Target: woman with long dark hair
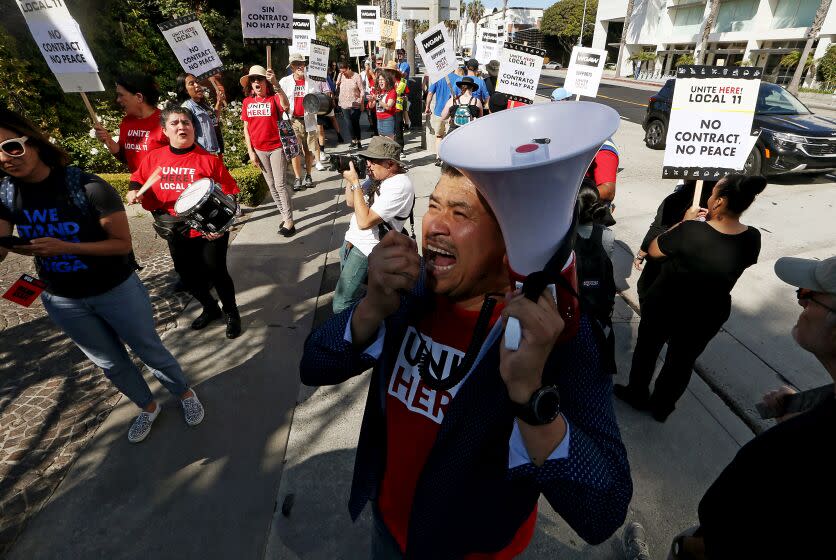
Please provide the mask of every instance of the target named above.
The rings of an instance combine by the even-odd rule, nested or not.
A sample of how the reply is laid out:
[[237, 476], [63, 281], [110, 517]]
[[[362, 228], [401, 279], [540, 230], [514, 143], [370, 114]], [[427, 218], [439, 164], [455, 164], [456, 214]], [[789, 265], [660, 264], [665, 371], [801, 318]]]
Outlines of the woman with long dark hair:
[[[194, 391], [190, 388], [177, 361], [165, 347], [156, 332], [151, 303], [147, 291], [137, 276], [128, 221], [120, 196], [113, 187], [100, 178], [68, 165], [69, 157], [28, 120], [8, 110], [0, 109], [0, 168], [5, 175], [0, 182], [0, 236], [10, 236], [15, 225], [21, 242], [10, 249], [14, 252], [35, 257], [38, 278], [47, 285], [40, 298], [51, 319], [105, 374], [120, 391], [140, 408], [140, 413], [130, 427], [127, 438], [134, 444], [146, 438], [160, 409], [141, 373], [125, 350], [126, 343], [173, 396], [180, 399], [187, 424], [194, 426], [203, 420], [204, 410]], [[0, 247], [0, 262], [9, 250]]]
[[196, 142], [209, 153], [222, 155], [224, 150], [224, 143], [220, 125], [220, 115], [223, 104], [223, 94], [219, 91], [214, 108], [207, 100], [204, 89], [200, 84], [197, 78], [191, 74], [179, 74], [176, 80], [175, 91], [178, 102], [184, 107], [190, 110], [195, 118], [195, 126]]
[[[614, 394], [638, 409], [649, 409], [656, 420], [664, 422], [687, 387], [696, 360], [729, 317], [731, 305], [730, 292], [745, 269], [757, 262], [761, 244], [760, 231], [742, 223], [740, 217], [767, 185], [765, 177], [730, 175], [717, 182], [707, 202], [707, 209], [692, 208], [686, 212], [685, 219], [652, 241], [647, 254], [654, 259], [663, 259], [661, 271], [644, 297], [641, 320], [628, 385], [615, 385]], [[649, 387], [659, 353], [666, 342], [668, 347], [664, 363], [651, 396]]]
[[[160, 96], [156, 83], [152, 77], [144, 74], [126, 74], [116, 79], [116, 102], [125, 112], [125, 116], [120, 124], [118, 142], [113, 140], [110, 133], [100, 123], [95, 126], [97, 136], [114, 156], [125, 163], [131, 173], [138, 168], [142, 160], [150, 151], [168, 145], [168, 140], [163, 133], [159, 123], [160, 111], [156, 105]], [[129, 193], [128, 202], [133, 202], [132, 197], [134, 193]]]
[[377, 78], [377, 83], [375, 104], [376, 112], [378, 134], [393, 139], [395, 138], [395, 106], [397, 95], [394, 82], [390, 72], [381, 71]]
[[[131, 177], [131, 188], [138, 188], [150, 180], [158, 169], [162, 169], [159, 178], [152, 182], [149, 190], [137, 199], [145, 209], [155, 213], [155, 219], [170, 230], [163, 234], [167, 239], [174, 267], [188, 290], [203, 307], [202, 312], [190, 325], [193, 330], [202, 330], [216, 319], [225, 318], [227, 339], [237, 338], [241, 333], [241, 321], [235, 298], [235, 289], [226, 264], [229, 236], [229, 232], [207, 234], [196, 231], [183, 224], [172, 224], [169, 216], [176, 216], [174, 204], [188, 185], [207, 177], [220, 187], [225, 195], [238, 194], [237, 184], [219, 158], [209, 153], [196, 144], [194, 118], [188, 109], [172, 104], [160, 113], [164, 131], [171, 144], [151, 152]], [[223, 305], [223, 314], [210, 291], [213, 285]]]

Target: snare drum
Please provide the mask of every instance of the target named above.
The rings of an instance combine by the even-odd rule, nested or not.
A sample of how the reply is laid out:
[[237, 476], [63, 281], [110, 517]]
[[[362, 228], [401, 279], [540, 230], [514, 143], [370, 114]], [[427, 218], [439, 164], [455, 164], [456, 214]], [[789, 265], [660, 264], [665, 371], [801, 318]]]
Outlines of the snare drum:
[[237, 205], [215, 182], [208, 178], [204, 178], [196, 181], [188, 186], [180, 195], [174, 204], [174, 210], [177, 215], [184, 218], [190, 227], [204, 234], [221, 233], [230, 228], [234, 222]]

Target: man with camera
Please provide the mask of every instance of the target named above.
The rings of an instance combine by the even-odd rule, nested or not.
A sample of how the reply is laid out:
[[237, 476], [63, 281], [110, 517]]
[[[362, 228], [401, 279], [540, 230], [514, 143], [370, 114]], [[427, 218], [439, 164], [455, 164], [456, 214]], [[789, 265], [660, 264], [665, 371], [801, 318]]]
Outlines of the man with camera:
[[[354, 304], [359, 298], [362, 287], [366, 280], [368, 269], [368, 256], [389, 228], [400, 232], [412, 210], [415, 198], [414, 188], [400, 160], [401, 148], [394, 140], [381, 136], [376, 136], [371, 139], [368, 149], [352, 156], [332, 156], [332, 168], [337, 163], [337, 170], [341, 170], [347, 183], [345, 189], [346, 204], [354, 211], [340, 254], [341, 272], [335, 291], [332, 306], [334, 313], [338, 313]], [[361, 184], [361, 177], [365, 179]]]

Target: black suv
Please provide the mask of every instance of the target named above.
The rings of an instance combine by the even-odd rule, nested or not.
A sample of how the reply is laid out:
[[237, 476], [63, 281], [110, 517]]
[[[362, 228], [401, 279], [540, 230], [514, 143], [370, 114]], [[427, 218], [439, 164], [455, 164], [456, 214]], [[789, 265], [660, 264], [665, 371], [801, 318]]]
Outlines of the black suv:
[[[760, 136], [746, 163], [744, 171], [749, 174], [774, 175], [795, 172], [827, 172], [836, 169], [836, 120], [815, 115], [794, 96], [779, 85], [761, 82], [752, 131], [760, 131]], [[660, 91], [650, 99], [643, 124], [646, 145], [653, 149], [664, 149], [675, 79], [667, 81]]]

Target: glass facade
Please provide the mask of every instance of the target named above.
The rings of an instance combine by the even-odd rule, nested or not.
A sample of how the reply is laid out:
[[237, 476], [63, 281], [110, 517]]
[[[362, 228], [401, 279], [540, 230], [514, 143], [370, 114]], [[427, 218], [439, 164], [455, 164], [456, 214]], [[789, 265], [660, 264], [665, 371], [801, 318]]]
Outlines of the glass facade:
[[752, 21], [757, 11], [759, 0], [730, 0], [721, 4], [718, 13], [716, 26], [714, 32], [729, 32], [748, 31], [752, 29], [753, 22]]
[[816, 12], [820, 4], [820, 0], [778, 0], [773, 13], [773, 18], [771, 26], [772, 29], [778, 29], [804, 27], [809, 27], [812, 23]]
[[[705, 11], [705, 3], [691, 5], [687, 5], [681, 8], [676, 8], [672, 9], [670, 14], [674, 32], [678, 34], [683, 33], [695, 34], [699, 32], [703, 19], [703, 15]], [[690, 2], [680, 2], [684, 4], [693, 4]]]

